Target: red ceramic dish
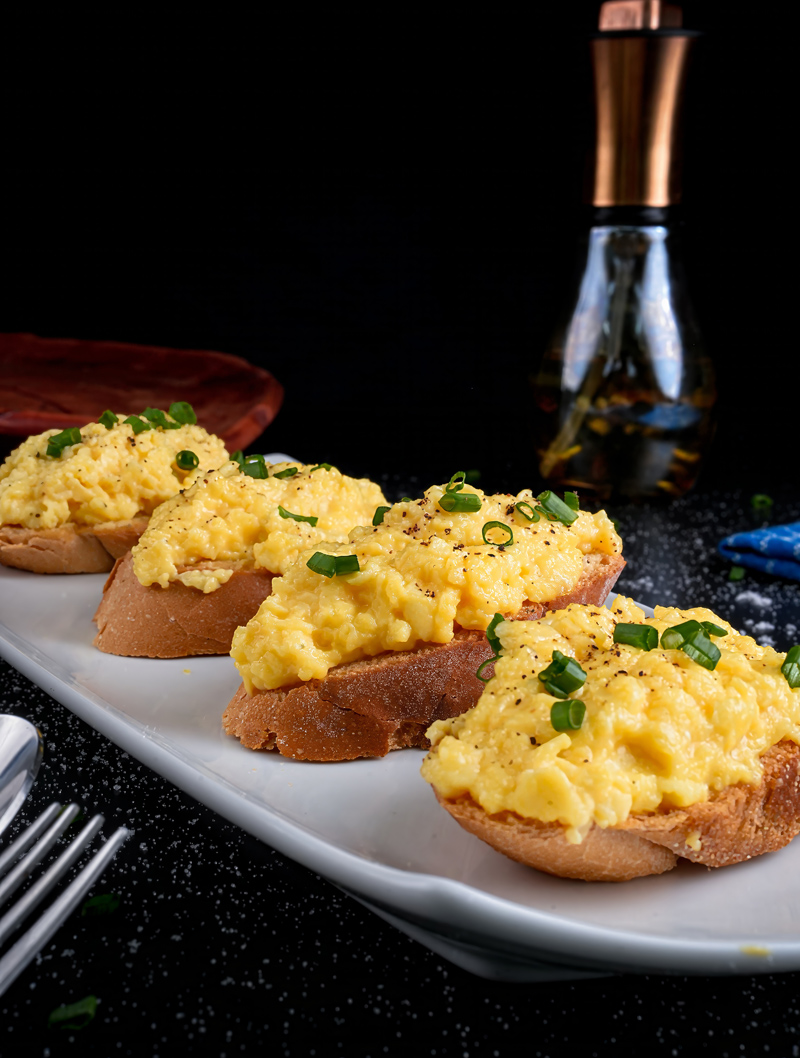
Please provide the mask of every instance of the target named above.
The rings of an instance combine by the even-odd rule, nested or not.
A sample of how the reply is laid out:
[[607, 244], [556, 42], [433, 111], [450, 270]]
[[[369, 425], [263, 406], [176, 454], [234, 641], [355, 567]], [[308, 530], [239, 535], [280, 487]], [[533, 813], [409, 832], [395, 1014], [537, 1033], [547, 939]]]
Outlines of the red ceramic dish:
[[41, 338], [28, 334], [0, 334], [0, 434], [24, 437], [53, 428], [61, 429], [94, 421], [108, 408], [116, 412], [139, 412], [149, 406], [167, 409], [172, 401], [183, 400], [193, 405], [200, 425], [222, 438], [230, 452], [247, 447], [273, 420], [283, 401], [283, 387], [269, 372], [238, 357], [214, 351], [183, 350], [100, 341]]

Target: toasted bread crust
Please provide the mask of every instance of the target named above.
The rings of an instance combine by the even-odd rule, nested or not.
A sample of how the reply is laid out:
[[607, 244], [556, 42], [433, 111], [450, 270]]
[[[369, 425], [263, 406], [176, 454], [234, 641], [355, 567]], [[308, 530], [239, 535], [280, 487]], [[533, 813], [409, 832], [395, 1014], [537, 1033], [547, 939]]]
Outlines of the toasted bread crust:
[[[423, 644], [409, 651], [386, 653], [334, 667], [325, 678], [289, 688], [248, 693], [242, 684], [223, 714], [223, 728], [250, 749], [274, 749], [294, 759], [325, 761], [352, 759], [364, 756], [382, 756], [393, 749], [411, 745], [427, 749], [426, 729], [435, 720], [456, 716], [475, 705], [484, 687], [474, 673], [493, 654], [483, 631], [458, 629], [448, 644]], [[513, 619], [537, 620], [549, 609], [561, 608], [574, 602], [602, 604], [625, 565], [621, 556], [587, 555], [583, 577], [574, 591], [548, 604], [528, 603]]]
[[124, 656], [141, 656], [165, 658], [228, 653], [236, 626], [248, 622], [271, 591], [273, 574], [265, 570], [237, 569], [227, 582], [208, 594], [177, 581], [164, 590], [159, 585], [143, 586], [134, 573], [132, 556], [129, 552], [117, 561], [103, 589], [103, 597], [94, 616], [98, 629], [93, 645], [104, 652]]
[[36, 573], [57, 574], [100, 573], [110, 571], [116, 560], [123, 555], [136, 543], [148, 525], [148, 516], [142, 516], [123, 523], [115, 523], [104, 526], [82, 527], [70, 523], [50, 530], [38, 530], [15, 526], [0, 526], [0, 564]]
[[[549, 874], [589, 881], [623, 881], [670, 870], [682, 857], [709, 867], [727, 866], [786, 846], [800, 831], [800, 747], [792, 741], [782, 741], [762, 755], [763, 777], [758, 787], [740, 783], [722, 790], [707, 801], [689, 807], [633, 816], [617, 827], [592, 826], [580, 844], [570, 844], [565, 837], [565, 828], [557, 823], [544, 823], [508, 812], [490, 815], [468, 796], [448, 800], [436, 794], [440, 803], [464, 828], [510, 858]], [[686, 844], [691, 836], [694, 847]]]

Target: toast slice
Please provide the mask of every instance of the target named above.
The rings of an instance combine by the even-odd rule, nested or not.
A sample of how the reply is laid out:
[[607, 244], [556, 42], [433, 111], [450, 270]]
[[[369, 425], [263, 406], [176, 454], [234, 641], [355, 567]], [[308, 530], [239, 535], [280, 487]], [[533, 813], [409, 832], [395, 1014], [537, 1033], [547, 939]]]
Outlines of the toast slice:
[[[456, 628], [452, 641], [445, 644], [426, 643], [407, 651], [386, 653], [333, 667], [325, 678], [292, 687], [248, 693], [242, 684], [223, 713], [223, 728], [249, 749], [278, 750], [282, 755], [302, 760], [331, 761], [383, 756], [394, 749], [430, 746], [425, 733], [432, 721], [457, 716], [476, 704], [484, 685], [475, 675], [480, 665], [493, 655], [484, 631]], [[526, 604], [512, 619], [535, 620], [549, 609], [559, 609], [576, 602], [602, 605], [626, 564], [622, 556], [595, 552], [584, 557], [583, 575], [573, 591], [546, 604]]]
[[579, 844], [570, 844], [565, 837], [566, 828], [558, 823], [545, 823], [509, 812], [490, 815], [467, 795], [449, 801], [436, 793], [437, 799], [462, 827], [511, 859], [549, 874], [588, 881], [622, 881], [669, 871], [682, 858], [710, 867], [728, 866], [786, 846], [800, 831], [800, 745], [785, 739], [762, 755], [763, 775], [759, 786], [737, 783], [711, 796], [709, 800], [688, 807], [631, 816], [623, 823], [603, 829], [594, 823]]
[[102, 599], [94, 616], [98, 629], [93, 643], [101, 651], [118, 655], [166, 658], [228, 653], [236, 626], [248, 622], [270, 592], [274, 574], [264, 569], [245, 568], [235, 569], [229, 580], [208, 595], [177, 580], [164, 589], [157, 585], [143, 586], [135, 575], [132, 556], [129, 552], [118, 560], [104, 586]]
[[36, 529], [7, 525], [0, 526], [0, 564], [34, 573], [55, 574], [102, 573], [112, 571], [114, 563], [135, 545], [147, 526], [149, 518], [146, 514], [128, 521], [94, 526], [80, 526], [70, 523], [51, 529]]

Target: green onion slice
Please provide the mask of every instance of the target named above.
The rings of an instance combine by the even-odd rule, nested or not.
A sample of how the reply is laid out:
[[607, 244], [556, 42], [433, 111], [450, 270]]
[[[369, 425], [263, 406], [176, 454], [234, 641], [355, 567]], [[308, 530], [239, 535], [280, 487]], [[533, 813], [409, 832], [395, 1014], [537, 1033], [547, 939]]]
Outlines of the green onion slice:
[[74, 1003], [61, 1006], [52, 1011], [48, 1017], [48, 1026], [68, 1030], [79, 1030], [86, 1026], [95, 1016], [97, 1004], [97, 998], [93, 995], [89, 995]]
[[195, 469], [199, 464], [199, 457], [192, 450], [180, 450], [175, 457], [176, 464], [181, 470], [188, 471]]
[[273, 477], [280, 479], [285, 479], [293, 476], [298, 473], [298, 467], [289, 467], [274, 474]]
[[505, 620], [504, 616], [500, 613], [495, 613], [485, 633], [490, 646], [495, 655], [499, 656], [502, 648], [498, 637], [495, 630], [498, 624]]
[[268, 469], [263, 454], [254, 454], [246, 456], [240, 464], [240, 470], [246, 475], [256, 479], [265, 479], [269, 477]]
[[[540, 515], [528, 501], [521, 501], [515, 504], [515, 510], [529, 522], [538, 522], [540, 519]], [[530, 514], [527, 513], [529, 510]]]
[[241, 471], [244, 466], [245, 458], [242, 450], [238, 450], [231, 454], [230, 459], [238, 464]]
[[514, 538], [512, 529], [506, 524], [500, 521], [490, 521], [484, 524], [482, 531], [482, 536], [485, 543], [490, 545], [493, 543], [487, 537], [487, 532], [493, 529], [502, 531], [508, 535], [508, 539], [495, 546], [504, 547], [514, 544]]
[[197, 418], [193, 408], [188, 402], [173, 402], [170, 406], [169, 411], [169, 415], [180, 424], [187, 425], [197, 423]]
[[721, 651], [708, 637], [702, 628], [697, 632], [680, 647], [692, 660], [709, 670], [714, 670], [721, 656]]
[[646, 624], [624, 623], [620, 622], [615, 627], [613, 638], [613, 642], [629, 645], [648, 651], [654, 649], [658, 644], [658, 630], [654, 627]]
[[483, 670], [488, 666], [495, 663], [499, 659], [499, 655], [495, 655], [485, 660], [479, 667], [476, 672], [476, 677], [484, 683], [488, 683], [492, 676], [484, 677], [482, 674]]
[[389, 506], [378, 506], [375, 511], [372, 521], [372, 525], [375, 526], [382, 524], [386, 513], [391, 509]]
[[110, 410], [106, 410], [98, 419], [98, 423], [104, 425], [107, 429], [111, 429], [117, 424], [118, 420], [117, 415]]
[[745, 568], [739, 565], [733, 565], [730, 569], [728, 577], [729, 581], [739, 581], [743, 579], [745, 575]]
[[661, 646], [665, 649], [681, 649], [684, 643], [692, 636], [703, 629], [700, 623], [694, 620], [691, 620], [667, 629], [661, 635]]
[[665, 630], [661, 637], [661, 646], [666, 649], [680, 649], [698, 664], [709, 670], [714, 670], [721, 656], [720, 650], [710, 639], [705, 628], [698, 621], [691, 620]]
[[81, 910], [81, 917], [92, 916], [98, 916], [110, 914], [117, 910], [120, 904], [121, 899], [119, 895], [111, 893], [97, 895], [90, 898], [83, 903]]
[[466, 471], [459, 471], [454, 473], [445, 489], [447, 493], [457, 492], [463, 489], [466, 478]]
[[711, 635], [719, 637], [726, 636], [729, 631], [714, 623], [709, 621], [705, 621], [700, 623], [706, 632], [710, 637]]
[[547, 515], [553, 519], [561, 522], [566, 525], [570, 525], [575, 521], [578, 516], [577, 511], [573, 509], [550, 490], [546, 490], [537, 497], [539, 503]]
[[447, 512], [469, 512], [473, 513], [479, 511], [481, 507], [480, 497], [475, 493], [447, 492], [440, 497], [438, 502], [441, 509]]
[[278, 507], [278, 511], [281, 517], [285, 519], [292, 519], [299, 522], [307, 522], [314, 526], [316, 526], [318, 522], [318, 516], [306, 516], [288, 511], [279, 505]]
[[60, 457], [64, 449], [69, 446], [80, 443], [82, 439], [79, 428], [75, 427], [65, 429], [49, 438], [46, 449], [46, 455], [53, 457]]
[[333, 556], [317, 552], [307, 561], [307, 566], [313, 571], [329, 578], [335, 575], [343, 575], [361, 571], [357, 555], [341, 555]]
[[320, 469], [325, 469], [323, 470], [329, 471], [332, 469], [332, 465], [328, 463], [320, 463], [310, 468], [308, 472], [310, 473]]
[[751, 497], [751, 506], [754, 511], [765, 514], [768, 514], [771, 510], [773, 506], [773, 500], [768, 494], [756, 494]]
[[538, 676], [546, 691], [554, 697], [561, 698], [567, 698], [569, 694], [581, 687], [586, 679], [586, 673], [575, 659], [567, 656], [558, 650], [554, 650], [551, 663]]
[[131, 426], [134, 434], [137, 435], [145, 431], [152, 429], [152, 424], [136, 415], [130, 415], [122, 421]]
[[413, 498], [408, 496], [403, 496], [405, 497], [402, 497], [400, 502], [406, 503], [409, 502], [413, 502]]
[[586, 711], [586, 707], [583, 701], [572, 699], [555, 703], [551, 708], [550, 719], [552, 727], [558, 731], [577, 730], [581, 727]]
[[579, 511], [579, 498], [575, 492], [567, 491], [564, 494], [564, 501], [569, 508], [574, 511]]
[[800, 645], [795, 645], [787, 652], [785, 660], [781, 667], [781, 671], [789, 684], [790, 688], [794, 689], [800, 686]]

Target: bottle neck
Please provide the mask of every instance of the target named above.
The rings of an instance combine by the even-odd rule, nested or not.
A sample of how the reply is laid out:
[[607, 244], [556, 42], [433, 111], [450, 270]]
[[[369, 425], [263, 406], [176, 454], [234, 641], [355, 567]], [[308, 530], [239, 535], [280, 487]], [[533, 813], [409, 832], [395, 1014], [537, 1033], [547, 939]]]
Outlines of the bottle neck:
[[600, 32], [591, 41], [595, 94], [596, 132], [592, 184], [589, 200], [597, 208], [628, 207], [665, 208], [678, 203], [681, 198], [682, 109], [687, 68], [691, 49], [697, 34], [691, 31], [674, 29], [639, 32]]

